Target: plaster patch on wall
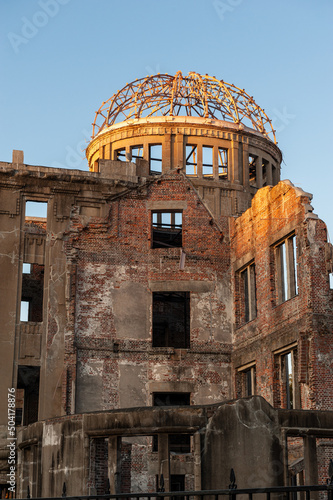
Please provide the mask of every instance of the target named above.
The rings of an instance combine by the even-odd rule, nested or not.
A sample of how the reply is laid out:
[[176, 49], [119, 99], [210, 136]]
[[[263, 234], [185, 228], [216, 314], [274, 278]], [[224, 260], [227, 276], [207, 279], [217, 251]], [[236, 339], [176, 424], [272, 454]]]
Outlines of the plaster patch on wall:
[[144, 285], [135, 282], [125, 281], [116, 289], [112, 290], [113, 309], [115, 318], [116, 336], [119, 338], [125, 338], [146, 339], [150, 332], [150, 323], [151, 321], [149, 313], [151, 301], [151, 295]]
[[112, 299], [111, 290], [113, 287], [111, 269], [105, 264], [88, 264], [83, 269], [78, 270], [78, 284], [79, 294], [76, 304], [76, 324], [81, 337], [88, 336], [108, 337], [112, 328]]
[[79, 365], [79, 375], [82, 376], [91, 376], [102, 377], [103, 373], [103, 360], [93, 360], [91, 359], [86, 362]]
[[46, 446], [59, 446], [61, 438], [56, 425], [52, 424], [49, 425], [45, 423], [43, 423], [43, 447]]
[[119, 388], [120, 406], [126, 408], [141, 406], [146, 406], [147, 402], [146, 400], [145, 381], [145, 371], [139, 366], [134, 363], [122, 363], [119, 367]]

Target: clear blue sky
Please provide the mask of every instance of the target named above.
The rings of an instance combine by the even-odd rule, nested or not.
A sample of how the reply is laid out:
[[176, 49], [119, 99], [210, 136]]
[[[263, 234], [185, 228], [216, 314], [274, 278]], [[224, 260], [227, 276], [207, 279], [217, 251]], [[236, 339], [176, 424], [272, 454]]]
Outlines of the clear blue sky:
[[0, 0], [1, 50], [0, 106], [0, 161], [11, 161], [12, 149], [23, 149], [27, 164], [88, 169], [83, 150], [91, 133], [91, 124], [99, 105], [127, 83], [150, 74], [194, 71], [211, 75], [245, 89], [272, 119], [277, 130], [278, 144], [285, 156], [281, 175], [314, 195], [313, 204], [316, 213], [326, 221], [332, 241], [333, 236], [332, 185], [332, 149], [333, 127], [332, 123], [333, 53], [333, 2], [328, 0], [93, 0]]

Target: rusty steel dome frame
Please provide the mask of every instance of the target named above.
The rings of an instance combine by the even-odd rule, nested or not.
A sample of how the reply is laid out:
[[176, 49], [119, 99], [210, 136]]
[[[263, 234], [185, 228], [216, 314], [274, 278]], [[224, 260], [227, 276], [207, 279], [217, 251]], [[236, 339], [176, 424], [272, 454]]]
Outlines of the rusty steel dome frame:
[[104, 102], [96, 113], [93, 128], [92, 139], [100, 132], [116, 123], [132, 119], [147, 118], [153, 116], [195, 116], [210, 119], [217, 119], [250, 126], [277, 144], [275, 133], [272, 123], [263, 109], [256, 104], [253, 98], [240, 88], [213, 77], [192, 72], [185, 76], [179, 71], [174, 76], [167, 74], [159, 74], [136, 80], [115, 93], [111, 98]]

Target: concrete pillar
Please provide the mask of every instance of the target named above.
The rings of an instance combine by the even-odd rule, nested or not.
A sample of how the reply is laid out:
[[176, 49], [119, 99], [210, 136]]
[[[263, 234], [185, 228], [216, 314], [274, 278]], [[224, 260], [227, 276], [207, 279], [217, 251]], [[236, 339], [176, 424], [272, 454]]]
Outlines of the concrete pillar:
[[143, 143], [143, 158], [144, 160], [149, 161], [149, 143], [147, 139], [145, 139]]
[[244, 184], [243, 175], [243, 144], [242, 142], [238, 142], [238, 168], [239, 178], [239, 182], [242, 186]]
[[266, 166], [267, 186], [268, 185], [273, 185], [272, 167], [272, 163], [269, 161]]
[[171, 134], [166, 134], [164, 137], [164, 141], [162, 144], [162, 173], [164, 173], [172, 168], [172, 160], [171, 139]]
[[261, 156], [257, 156], [256, 161], [256, 186], [259, 188], [261, 188], [263, 184], [262, 177], [262, 158]]
[[202, 146], [203, 145], [199, 144], [197, 146], [197, 176], [200, 178], [204, 177], [203, 176], [203, 170], [202, 165], [203, 159], [202, 150]]
[[121, 437], [117, 436], [110, 436], [108, 439], [108, 475], [110, 482], [110, 493], [115, 494], [120, 493], [120, 482], [121, 478], [120, 474], [121, 460]]
[[283, 462], [284, 472], [283, 470], [284, 478], [284, 483], [286, 486], [289, 485], [289, 476], [288, 455], [288, 436], [285, 430], [283, 428], [281, 434], [282, 440], [281, 440], [283, 448]]
[[[130, 162], [132, 158], [131, 146], [127, 145], [125, 148], [125, 151], [128, 158], [130, 158]], [[121, 156], [122, 160], [122, 161], [126, 161], [126, 158], [122, 157]]]
[[108, 142], [105, 146], [105, 159], [106, 159], [110, 160], [111, 158], [111, 144], [109, 143]]
[[[88, 486], [90, 478], [90, 439], [87, 435], [84, 438], [83, 448], [84, 446], [83, 455], [83, 465], [84, 465], [83, 469], [84, 473], [83, 484], [83, 489], [84, 487], [83, 494], [86, 495], [90, 495], [90, 489]], [[43, 493], [45, 497], [47, 494], [42, 491], [42, 495]]]
[[194, 457], [194, 490], [199, 491], [201, 490], [201, 442], [200, 435], [197, 431], [197, 433], [195, 433], [193, 437]]
[[245, 187], [249, 186], [249, 156], [248, 145], [247, 143], [243, 143], [243, 184]]
[[275, 165], [276, 164], [272, 164], [272, 177], [273, 185], [279, 184], [278, 183], [280, 179], [280, 167]]
[[178, 134], [175, 138], [175, 160], [173, 165], [171, 166], [174, 168], [178, 167], [183, 168], [184, 166], [184, 137], [182, 134]]
[[303, 438], [304, 450], [305, 479], [305, 485], [314, 485], [318, 484], [318, 468], [317, 459], [316, 438], [313, 436], [307, 436]]
[[169, 442], [169, 438], [168, 434], [159, 434], [158, 437], [158, 476], [160, 481], [161, 474], [163, 474], [164, 482], [164, 488], [166, 492], [170, 491], [170, 463]]
[[[20, 278], [22, 263], [20, 260], [20, 254], [23, 250], [24, 236], [22, 229], [24, 222], [24, 201], [22, 199], [20, 216], [5, 214], [0, 214], [1, 233], [2, 237], [0, 240], [0, 262], [2, 271], [0, 285], [0, 301], [1, 319], [3, 327], [1, 331], [0, 344], [2, 359], [0, 366], [0, 378], [1, 382], [0, 391], [0, 425], [8, 426], [8, 408], [6, 402], [10, 393], [8, 389], [13, 389], [16, 385], [16, 381], [17, 369], [13, 370], [17, 355], [15, 351], [15, 337], [16, 323], [19, 323], [20, 299], [15, 289]], [[12, 199], [18, 204], [18, 198], [16, 193], [10, 189], [1, 189], [0, 194], [3, 206], [13, 207]], [[19, 324], [17, 327], [17, 334], [19, 331]], [[23, 224], [20, 227], [20, 218]]]
[[218, 146], [214, 146], [213, 149], [213, 176], [214, 180], [218, 180], [219, 179], [218, 164]]
[[240, 176], [239, 173], [239, 158], [238, 141], [234, 140], [232, 140], [231, 145], [231, 164], [232, 168], [231, 177], [232, 182], [237, 183], [239, 183]]
[[12, 155], [12, 163], [15, 164], [24, 164], [24, 152], [20, 150], [13, 150]]

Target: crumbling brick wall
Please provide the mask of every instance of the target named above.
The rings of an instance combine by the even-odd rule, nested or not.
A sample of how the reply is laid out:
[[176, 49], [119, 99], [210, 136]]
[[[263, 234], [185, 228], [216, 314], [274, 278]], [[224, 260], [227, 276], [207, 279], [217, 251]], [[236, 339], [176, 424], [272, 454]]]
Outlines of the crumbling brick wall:
[[[76, 373], [76, 393], [77, 411], [83, 411], [131, 406], [144, 406], [152, 404], [150, 384], [191, 384], [191, 403], [197, 404], [230, 399], [230, 370], [232, 303], [230, 265], [230, 250], [226, 231], [227, 219], [216, 222], [204, 205], [186, 177], [179, 173], [166, 175], [144, 188], [133, 190], [111, 202], [108, 218], [91, 219], [88, 226], [80, 216], [74, 213], [66, 250], [71, 270], [66, 341], [67, 345], [66, 360], [71, 372]], [[191, 329], [190, 348], [175, 351], [171, 346], [167, 348], [152, 348], [152, 295], [154, 290], [189, 292], [191, 305]], [[184, 269], [180, 269], [180, 248], [152, 248], [152, 212], [155, 207], [167, 207], [166, 211], [172, 209], [182, 206], [183, 222], [182, 247], [186, 254]], [[69, 387], [65, 388], [68, 400]]]
[[[233, 276], [235, 300], [236, 327], [234, 333], [234, 369], [253, 361], [256, 367], [257, 392], [277, 407], [287, 407], [285, 384], [282, 375], [282, 356], [289, 351], [293, 351], [294, 367], [294, 391], [298, 392], [297, 407], [327, 409], [331, 407], [333, 395], [332, 313], [327, 270], [325, 266], [325, 246], [327, 235], [325, 224], [314, 215], [310, 204], [311, 196], [299, 189], [293, 187], [290, 182], [281, 182], [276, 186], [263, 188], [254, 197], [251, 208], [232, 223], [231, 236], [233, 259]], [[296, 241], [295, 260], [297, 267], [297, 283], [298, 289], [294, 295], [281, 301], [278, 292], [278, 275], [277, 246], [294, 235]], [[255, 261], [256, 271], [256, 299], [257, 313], [256, 318], [245, 324], [239, 321], [242, 298], [237, 280], [238, 271], [251, 260]], [[284, 269], [285, 276], [289, 269]]]

